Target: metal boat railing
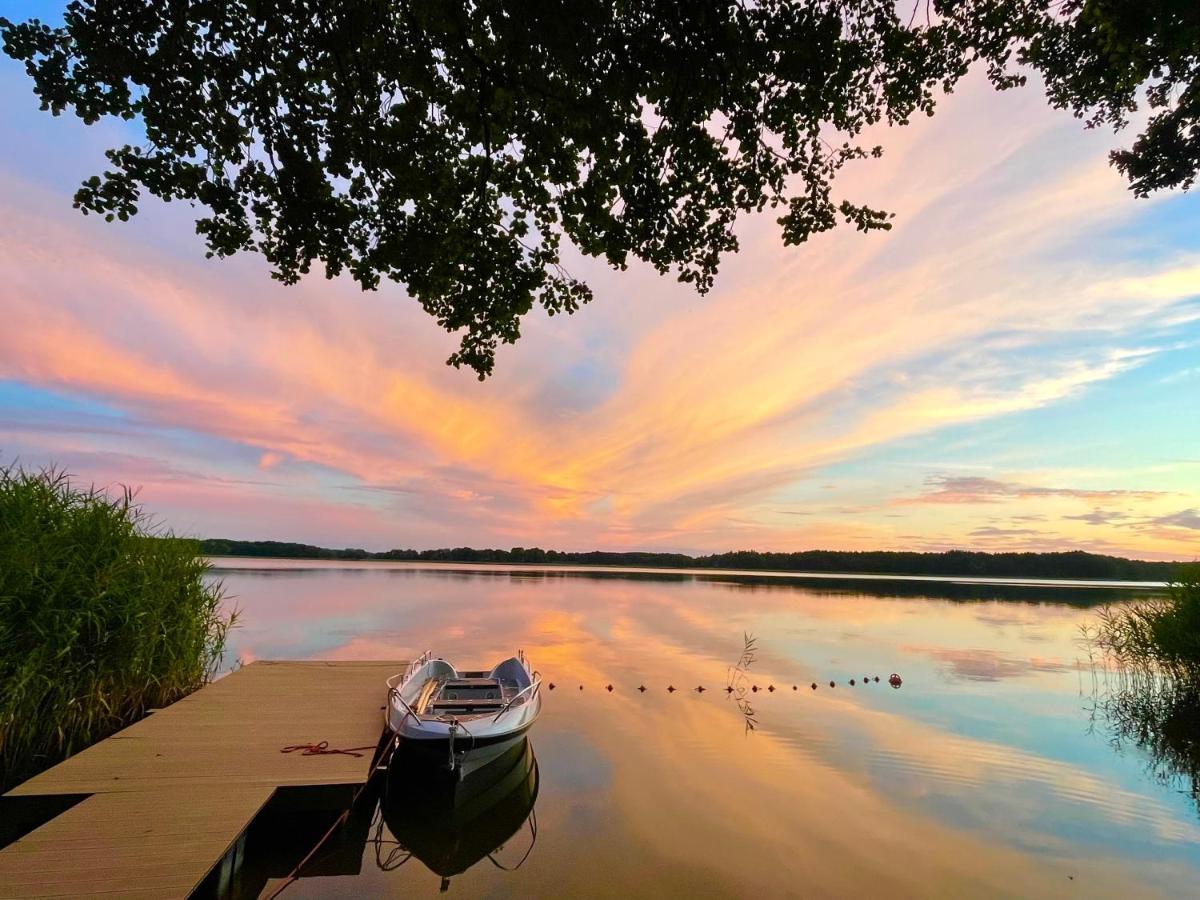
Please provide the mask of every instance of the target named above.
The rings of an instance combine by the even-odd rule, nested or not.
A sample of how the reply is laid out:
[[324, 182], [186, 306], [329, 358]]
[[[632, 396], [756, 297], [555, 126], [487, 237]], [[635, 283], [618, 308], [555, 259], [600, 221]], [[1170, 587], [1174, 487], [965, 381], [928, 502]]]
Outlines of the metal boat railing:
[[513, 707], [525, 694], [529, 693], [530, 702], [536, 694], [542, 682], [541, 675], [537, 672], [532, 672], [533, 680], [530, 685], [523, 689], [507, 701], [503, 708], [496, 714], [492, 721], [495, 722]]
[[[421, 717], [402, 696], [400, 689], [415, 673], [433, 658], [433, 650], [428, 650], [419, 657], [411, 662], [405, 671], [389, 677], [385, 682], [390, 701], [393, 697], [418, 724], [424, 721]], [[541, 674], [536, 671], [530, 672], [532, 680], [530, 684], [507, 701], [503, 707], [494, 717], [492, 721], [497, 721], [521, 700], [531, 701], [537, 694], [542, 682]], [[523, 650], [518, 650], [518, 659], [529, 672], [529, 663]], [[390, 729], [390, 710], [385, 710], [385, 723]]]
[[[406, 683], [416, 672], [433, 658], [433, 650], [427, 650], [419, 657], [411, 662], [405, 671], [389, 677], [385, 682], [388, 689], [389, 700], [395, 698], [405, 710], [411, 716], [419, 723], [423, 721], [420, 717], [404, 699], [399, 688]], [[389, 710], [385, 710], [385, 724], [390, 727], [390, 721]]]

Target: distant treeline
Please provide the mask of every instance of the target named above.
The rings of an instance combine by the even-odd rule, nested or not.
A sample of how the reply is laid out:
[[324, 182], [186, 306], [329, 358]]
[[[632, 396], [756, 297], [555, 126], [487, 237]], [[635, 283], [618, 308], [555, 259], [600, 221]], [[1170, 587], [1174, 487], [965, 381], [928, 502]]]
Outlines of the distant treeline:
[[849, 551], [814, 550], [790, 553], [736, 551], [695, 557], [677, 553], [635, 552], [565, 552], [538, 548], [476, 549], [467, 547], [426, 550], [395, 549], [378, 553], [356, 548], [333, 549], [288, 542], [209, 539], [200, 542], [206, 555], [314, 559], [543, 564], [613, 566], [712, 568], [833, 573], [1088, 579], [1144, 581], [1165, 581], [1173, 578], [1179, 563], [1143, 561], [1076, 551], [1048, 553], [993, 553], [962, 551], [933, 552]]

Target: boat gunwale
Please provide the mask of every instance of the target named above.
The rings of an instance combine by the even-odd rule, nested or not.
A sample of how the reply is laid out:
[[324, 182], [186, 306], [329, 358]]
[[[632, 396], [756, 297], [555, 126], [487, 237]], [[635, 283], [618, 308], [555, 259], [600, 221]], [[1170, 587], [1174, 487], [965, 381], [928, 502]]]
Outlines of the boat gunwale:
[[[503, 660], [491, 669], [488, 677], [495, 678], [501, 687], [502, 706], [497, 710], [483, 710], [476, 712], [429, 714], [427, 706], [437, 698], [447, 681], [465, 677], [445, 658], [433, 656], [432, 650], [428, 650], [410, 664], [403, 673], [398, 673], [385, 680], [390, 701], [384, 710], [385, 725], [388, 731], [405, 740], [442, 741], [449, 739], [452, 728], [461, 724], [465, 726], [489, 719], [493, 725], [513, 710], [527, 710], [536, 704], [533, 714], [513, 728], [499, 732], [497, 736], [510, 737], [528, 730], [540, 712], [540, 688], [542, 681], [540, 673], [532, 670], [523, 650]], [[441, 677], [428, 677], [423, 684], [419, 697], [411, 705], [403, 696], [402, 689], [410, 684], [417, 675], [432, 663], [442, 663], [450, 671]], [[530, 681], [514, 695], [505, 698], [505, 680], [494, 673], [511, 661], [517, 662]], [[397, 700], [405, 713], [397, 726], [393, 726], [391, 716]], [[409, 717], [415, 722], [418, 734], [404, 728]], [[514, 679], [506, 679], [514, 685], [520, 684]], [[480, 740], [488, 739], [492, 735], [485, 735]]]

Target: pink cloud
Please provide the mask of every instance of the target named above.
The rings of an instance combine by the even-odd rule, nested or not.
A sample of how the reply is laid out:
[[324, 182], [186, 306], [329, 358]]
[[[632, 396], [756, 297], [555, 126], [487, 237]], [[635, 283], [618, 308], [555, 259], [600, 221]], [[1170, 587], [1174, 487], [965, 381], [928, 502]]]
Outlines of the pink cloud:
[[[984, 479], [941, 483], [909, 501], [894, 501], [897, 484], [875, 484], [855, 503], [809, 507], [804, 525], [773, 511], [782, 497], [824, 468], [914, 436], [1058, 403], [1142, 365], [1156, 353], [1132, 338], [1177, 313], [1180, 299], [1194, 293], [1194, 265], [1065, 258], [1064, 235], [1083, 236], [1128, 218], [1131, 200], [1103, 157], [1109, 137], [1080, 131], [1028, 94], [999, 96], [976, 84], [951, 100], [932, 123], [887, 135], [891, 155], [853, 175], [855, 188], [898, 211], [897, 229], [888, 235], [831, 234], [799, 250], [783, 248], [768, 217], [742, 224], [742, 254], [729, 260], [715, 294], [705, 300], [640, 268], [615, 276], [584, 260], [574, 267], [599, 288], [602, 299], [570, 320], [530, 316], [521, 345], [502, 351], [497, 377], [484, 384], [441, 365], [456, 343], [395, 289], [364, 295], [345, 282], [312, 280], [292, 289], [273, 285], [256, 259], [205, 263], [193, 247], [172, 252], [148, 240], [147, 225], [108, 226], [76, 216], [64, 198], [0, 173], [0, 377], [105, 402], [137, 424], [116, 435], [12, 428], [5, 438], [43, 456], [78, 461], [85, 477], [130, 477], [172, 518], [205, 531], [375, 545], [506, 542], [571, 547], [894, 546], [898, 543], [1019, 539], [1011, 525], [947, 519], [943, 506], [1019, 501], [1146, 502], [1164, 492], [1045, 487]], [[130, 458], [167, 460], [183, 477], [96, 458], [97, 448]], [[161, 435], [180, 428], [210, 442], [188, 448]], [[1085, 526], [1066, 523], [1057, 537], [1078, 541]], [[885, 519], [901, 506], [921, 521]], [[155, 221], [186, 225], [160, 209]]]
[[284, 455], [271, 451], [267, 451], [261, 454], [258, 464], [260, 469], [268, 471], [279, 465], [284, 459]]

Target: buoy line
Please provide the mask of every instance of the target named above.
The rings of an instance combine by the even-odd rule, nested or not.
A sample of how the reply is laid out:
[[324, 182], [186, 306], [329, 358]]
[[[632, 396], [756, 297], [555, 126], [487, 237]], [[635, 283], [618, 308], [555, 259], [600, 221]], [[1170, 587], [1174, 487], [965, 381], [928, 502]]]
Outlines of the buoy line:
[[[756, 693], [763, 691], [770, 693], [785, 689], [770, 683], [763, 688], [753, 683], [750, 687], [750, 691]], [[900, 675], [894, 672], [884, 682], [894, 689], [899, 689], [902, 685], [903, 681]], [[877, 674], [873, 676], [864, 676], [860, 681], [863, 686], [873, 683], [880, 683], [881, 679]], [[702, 685], [698, 685], [688, 691], [702, 694], [710, 689]], [[740, 689], [727, 684], [722, 690], [728, 694], [733, 694]], [[607, 693], [614, 693], [618, 688], [611, 683], [607, 683], [603, 688]], [[664, 689], [669, 693], [673, 693], [683, 690], [670, 684]], [[651, 689], [640, 683], [635, 690], [640, 693], [645, 693]], [[852, 687], [860, 683], [856, 678], [851, 678], [845, 683]], [[549, 682], [546, 687], [551, 691], [555, 690], [558, 686], [555, 682]], [[829, 688], [837, 688], [838, 681], [831, 679], [828, 683]], [[809, 686], [812, 691], [818, 690], [819, 684], [814, 681]], [[794, 684], [790, 687], [794, 691], [799, 691], [799, 685]], [[584, 691], [585, 684], [578, 684], [578, 691]]]

